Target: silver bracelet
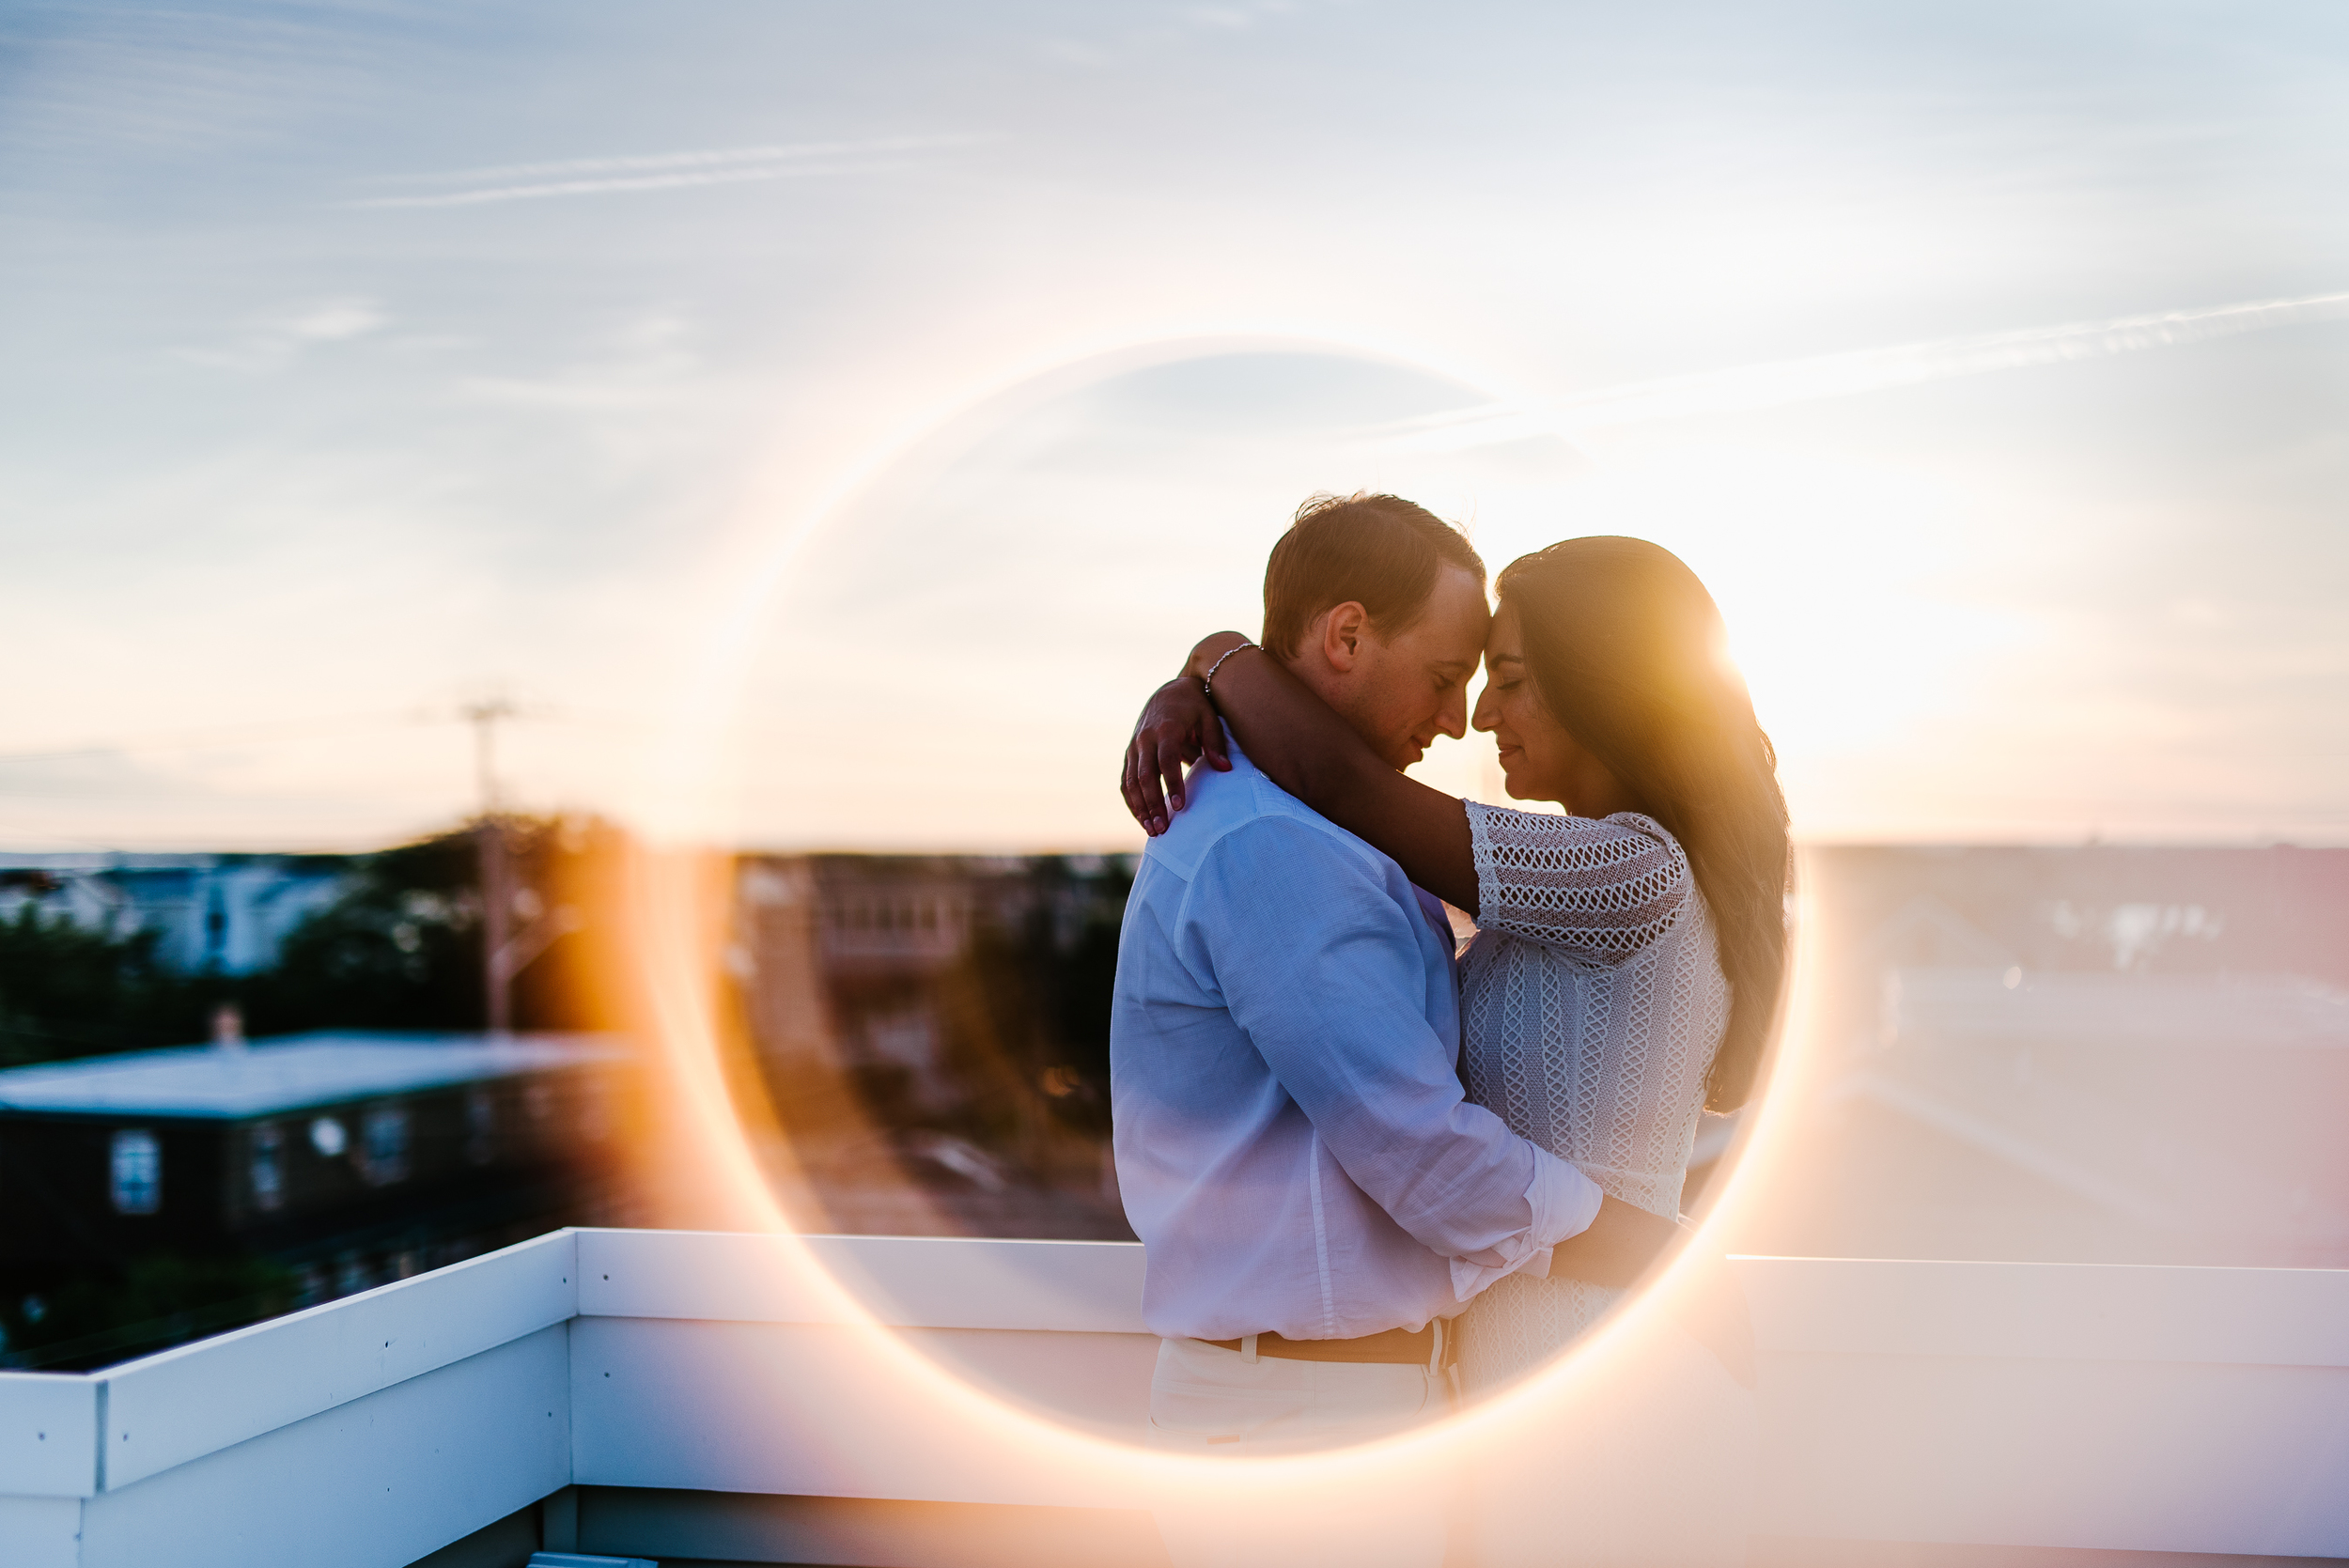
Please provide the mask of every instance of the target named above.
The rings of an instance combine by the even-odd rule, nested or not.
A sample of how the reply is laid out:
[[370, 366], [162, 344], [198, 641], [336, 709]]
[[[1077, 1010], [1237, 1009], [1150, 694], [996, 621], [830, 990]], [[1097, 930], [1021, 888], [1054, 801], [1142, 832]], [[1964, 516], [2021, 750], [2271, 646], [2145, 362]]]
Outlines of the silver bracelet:
[[1214, 661], [1203, 679], [1203, 686], [1208, 698], [1212, 701], [1212, 681], [1223, 662], [1238, 652], [1259, 646], [1252, 642], [1244, 641], [1226, 651]]

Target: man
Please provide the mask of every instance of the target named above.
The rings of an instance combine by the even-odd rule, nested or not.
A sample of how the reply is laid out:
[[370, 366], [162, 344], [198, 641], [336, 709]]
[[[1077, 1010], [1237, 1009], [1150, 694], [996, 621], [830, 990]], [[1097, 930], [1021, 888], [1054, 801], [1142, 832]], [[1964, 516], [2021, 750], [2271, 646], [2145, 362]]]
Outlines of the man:
[[[1144, 1321], [1163, 1338], [1150, 1402], [1155, 1442], [1173, 1450], [1223, 1454], [1346, 1444], [1397, 1431], [1444, 1409], [1446, 1322], [1491, 1281], [1518, 1269], [1546, 1273], [1551, 1246], [1589, 1227], [1602, 1201], [1591, 1180], [1462, 1098], [1453, 936], [1439, 902], [1411, 885], [1392, 860], [1282, 792], [1232, 746], [1230, 771], [1194, 770], [1186, 806], [1149, 846], [1129, 898], [1121, 941], [1112, 1030], [1115, 1161], [1128, 1217], [1147, 1249]], [[1309, 501], [1273, 551], [1266, 576], [1264, 647], [1238, 657], [1278, 657], [1398, 769], [1417, 760], [1436, 736], [1465, 734], [1465, 687], [1481, 659], [1487, 628], [1484, 566], [1462, 536], [1423, 509], [1390, 495]], [[1439, 1498], [1315, 1526], [1329, 1561], [1434, 1562], [1442, 1557]], [[1249, 1523], [1190, 1510], [1159, 1519], [1177, 1563], [1299, 1558], [1295, 1541], [1248, 1551]]]

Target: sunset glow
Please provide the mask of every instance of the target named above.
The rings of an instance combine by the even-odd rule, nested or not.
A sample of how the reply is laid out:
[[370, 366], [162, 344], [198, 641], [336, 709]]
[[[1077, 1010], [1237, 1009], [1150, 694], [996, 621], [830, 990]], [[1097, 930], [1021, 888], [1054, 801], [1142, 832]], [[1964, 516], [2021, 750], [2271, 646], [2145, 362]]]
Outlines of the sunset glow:
[[[787, 1483], [718, 1426], [735, 1497], [1129, 1517], [1258, 1508], [1274, 1543], [1413, 1489], [1494, 1509], [1479, 1560], [1568, 1560], [1526, 1522], [1549, 1511], [1587, 1562], [1809, 1562], [1812, 1534], [1854, 1549], [2349, 1550], [2338, 1510], [2253, 1541], [2234, 1524], [2142, 1529], [2206, 1452], [2138, 1467], [2129, 1441], [2234, 1442], [2246, 1513], [2341, 1448], [2330, 1318], [2349, 1236], [2349, 59], [2325, 8], [508, 6], [18, 8], [0, 94], [0, 1072], [244, 1080], [325, 1028], [498, 1054], [517, 1032], [592, 1034], [606, 1077], [222, 1101], [63, 1101], [48, 1148], [84, 1149], [83, 1208], [0, 1262], [0, 1382], [279, 1317], [301, 1377], [272, 1426], [217, 1423], [155, 1477], [382, 1395], [385, 1364], [441, 1331], [319, 1329], [546, 1231], [507, 1337], [400, 1374], [543, 1379], [631, 1443], [670, 1355], [840, 1389]], [[1343, 731], [1283, 786], [1327, 813], [1336, 871], [1239, 892], [1197, 951], [1136, 960], [1179, 838], [1144, 859], [1118, 788], [1129, 737], [1215, 734], [1202, 695], [1178, 722], [1136, 723], [1204, 635], [1258, 634], [1268, 555], [1308, 496], [1388, 491], [1456, 524], [1497, 576], [1562, 539], [1632, 536], [1676, 555], [1711, 594], [1774, 749], [1785, 834], [1717, 639], [1684, 575], [1631, 546], [1551, 557], [1567, 656], [1531, 620], [1520, 662], [1609, 699], [1508, 697], [1514, 776], [1610, 818], [1511, 822], [1403, 786]], [[1149, 1366], [1349, 1362], [1408, 1435], [1248, 1463], [1155, 1408]], [[1405, 1326], [1618, 1221], [1694, 1240], [1620, 1298], [1602, 1269], [1541, 1287], [1482, 1402]], [[1455, 539], [1408, 508], [1326, 512], [1323, 560], [1420, 559], [1443, 608], [1391, 708], [1448, 704], [1484, 633]], [[1996, 1468], [1887, 1480], [1917, 1433], [2020, 1467], [1987, 1363], [2080, 1410], [2089, 1528]], [[121, 1436], [154, 1407], [77, 1382], [88, 1432], [8, 1416], [55, 1540], [101, 1540]], [[537, 1491], [478, 1501], [463, 1531], [525, 1520], [535, 1545], [593, 1489], [687, 1495], [676, 1474], [592, 1475], [537, 1382], [507, 1403], [547, 1442]], [[700, 1295], [586, 1290], [579, 1236], [656, 1237], [722, 1280]], [[1267, 759], [1396, 664], [1333, 636], [1252, 749]], [[1413, 776], [1465, 800], [1506, 799], [1493, 741], [1439, 741]], [[2106, 1343], [2107, 1265], [2166, 1272], [2142, 1340]], [[1332, 1023], [1384, 972], [1295, 1002], [1392, 938], [1404, 1004]], [[927, 1260], [970, 1314], [897, 1312], [883, 1255]], [[149, 1302], [132, 1278], [214, 1247], [212, 1296]], [[1936, 1269], [2047, 1270], [1973, 1279], [1998, 1327], [1978, 1336], [1936, 1294]], [[1365, 865], [1366, 908], [1320, 949], [1296, 932]], [[1424, 1139], [1358, 1135], [1393, 1090]], [[1196, 1316], [1159, 1306], [1174, 1268], [1206, 1281]]]
[[[2018, 10], [1832, 29], [1721, 14], [1668, 48], [1633, 20], [1488, 18], [1431, 37], [1397, 13], [1244, 8], [1146, 23], [1016, 11], [911, 41], [844, 11], [806, 24], [709, 11], [661, 27], [622, 8], [470, 42], [385, 21], [363, 52], [231, 16], [144, 55], [92, 21], [35, 28], [7, 109], [17, 442], [6, 470], [17, 546], [2, 596], [27, 680], [10, 688], [0, 793], [20, 845], [360, 846], [444, 823], [472, 803], [464, 705], [500, 692], [520, 709], [503, 752], [518, 801], [745, 844], [1108, 849], [1135, 842], [1103, 781], [1136, 700], [1200, 631], [1252, 624], [1262, 550], [1304, 493], [1386, 486], [1472, 524], [1490, 561], [1578, 532], [1649, 533], [1714, 584], [1783, 754], [1798, 831], [1810, 838], [2338, 840], [2344, 826], [2326, 760], [2340, 750], [2342, 268], [2331, 154], [2340, 109], [2321, 49], [2270, 51], [2215, 23], [2094, 39]], [[723, 713], [739, 784], [720, 817], [683, 817], [666, 737], [680, 707]], [[1333, 143], [1298, 104], [1251, 84], [1345, 72], [1370, 97]], [[710, 628], [754, 604], [739, 692], [708, 688]], [[1474, 793], [1488, 770], [1474, 744], [1439, 747], [1427, 768]], [[869, 100], [807, 61], [889, 58]], [[549, 50], [566, 61], [560, 86], [523, 86]], [[913, 759], [964, 758], [949, 789]]]

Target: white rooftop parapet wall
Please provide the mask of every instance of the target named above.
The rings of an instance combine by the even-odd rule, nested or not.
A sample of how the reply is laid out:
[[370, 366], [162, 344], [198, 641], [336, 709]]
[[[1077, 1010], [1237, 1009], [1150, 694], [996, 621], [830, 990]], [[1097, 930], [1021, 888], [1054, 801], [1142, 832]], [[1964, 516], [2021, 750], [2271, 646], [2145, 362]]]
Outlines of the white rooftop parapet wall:
[[[877, 1374], [869, 1339], [794, 1283], [772, 1237], [676, 1233], [568, 1231], [407, 1281], [90, 1375], [0, 1374], [0, 1558], [12, 1568], [399, 1567], [568, 1485], [1131, 1510], [1147, 1501], [1033, 1468], [927, 1405], [912, 1384]], [[2349, 1272], [1747, 1259], [1737, 1265], [1761, 1346], [1756, 1560], [1823, 1560], [1826, 1543], [1949, 1543], [2311, 1557], [2349, 1557]], [[1155, 1342], [1140, 1325], [1141, 1249], [1120, 1244], [815, 1237], [817, 1250], [909, 1338], [970, 1378], [1106, 1436], [1139, 1438]]]
[[501, 1252], [92, 1374], [0, 1374], [0, 1531], [10, 1568], [110, 1563], [315, 1563], [325, 1542], [337, 1562], [405, 1563], [569, 1482], [568, 1327], [576, 1312], [575, 1237], [558, 1233]]
[[[1956, 1543], [2326, 1559], [2349, 1557], [2349, 1271], [1752, 1258], [1739, 1260], [1739, 1281], [1753, 1310], [1760, 1365], [1761, 1466], [1755, 1534], [1789, 1539]], [[1794, 1549], [1780, 1560], [1820, 1564], [1822, 1554]]]

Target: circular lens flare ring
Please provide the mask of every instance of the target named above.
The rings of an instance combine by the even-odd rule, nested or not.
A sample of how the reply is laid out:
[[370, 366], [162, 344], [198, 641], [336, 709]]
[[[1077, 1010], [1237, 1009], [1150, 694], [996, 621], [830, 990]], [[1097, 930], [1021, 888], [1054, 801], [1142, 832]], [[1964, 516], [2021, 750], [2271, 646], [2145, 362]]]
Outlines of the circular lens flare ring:
[[[727, 1073], [719, 999], [730, 894], [722, 856], [673, 846], [649, 850], [639, 862], [636, 941], [660, 1054], [677, 1089], [694, 1141], [710, 1158], [735, 1209], [770, 1233], [797, 1288], [855, 1331], [875, 1371], [919, 1393], [931, 1418], [1031, 1465], [1047, 1465], [1065, 1489], [1146, 1499], [1211, 1478], [1219, 1496], [1268, 1498], [1301, 1485], [1349, 1487], [1423, 1480], [1428, 1463], [1506, 1436], [1536, 1415], [1606, 1400], [1636, 1355], [1671, 1327], [1702, 1266], [1753, 1203], [1781, 1150], [1786, 1086], [1800, 1076], [1812, 969], [1810, 941], [1798, 939], [1769, 1094], [1723, 1159], [1728, 1172], [1690, 1243], [1618, 1312], [1541, 1374], [1439, 1421], [1368, 1443], [1330, 1451], [1252, 1458], [1249, 1466], [1153, 1451], [1083, 1430], [982, 1389], [885, 1327], [801, 1240], [745, 1134], [748, 1120], [774, 1124], [767, 1107], [742, 1104], [746, 1083]], [[1150, 336], [1055, 357], [996, 378], [907, 423], [843, 469], [771, 536], [731, 607], [715, 623], [668, 740], [668, 791], [690, 799], [722, 775], [729, 723], [761, 626], [801, 551], [898, 465], [975, 413], [991, 412], [981, 431], [1049, 398], [1135, 369], [1237, 351], [1299, 350], [1432, 368], [1427, 358], [1330, 337], [1243, 329]], [[689, 810], [686, 820], [716, 819]]]

